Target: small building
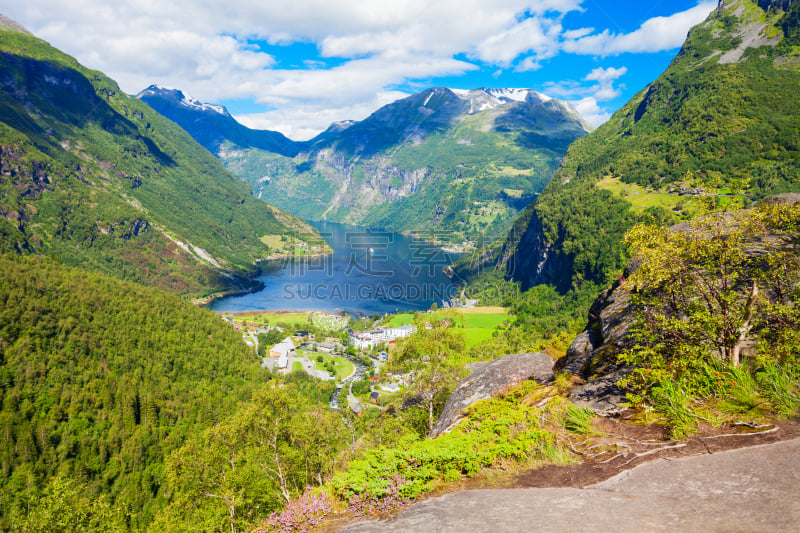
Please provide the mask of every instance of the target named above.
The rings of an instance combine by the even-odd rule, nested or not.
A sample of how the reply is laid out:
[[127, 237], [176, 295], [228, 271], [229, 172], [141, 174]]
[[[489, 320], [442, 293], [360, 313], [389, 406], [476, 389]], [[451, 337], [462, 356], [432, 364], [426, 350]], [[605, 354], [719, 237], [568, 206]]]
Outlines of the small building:
[[397, 383], [389, 383], [380, 385], [381, 389], [387, 392], [394, 393], [398, 392], [400, 387]]
[[408, 324], [397, 327], [380, 328], [373, 330], [356, 332], [352, 332], [350, 338], [351, 344], [358, 348], [371, 348], [381, 343], [387, 342], [391, 342], [398, 338], [406, 337], [416, 332], [416, 326]]
[[286, 337], [284, 340], [277, 344], [269, 350], [269, 357], [278, 357], [278, 361], [277, 368], [282, 369], [286, 369], [288, 365], [288, 358], [295, 356], [295, 351], [296, 347], [290, 337]]
[[327, 353], [332, 353], [334, 350], [334, 345], [330, 343], [324, 342], [321, 342], [317, 343], [317, 349], [320, 351]]
[[388, 356], [387, 353], [388, 352], [383, 351], [378, 354], [378, 360], [381, 361], [386, 361]]
[[377, 392], [371, 392], [369, 401], [372, 403], [377, 403], [379, 397], [379, 393]]

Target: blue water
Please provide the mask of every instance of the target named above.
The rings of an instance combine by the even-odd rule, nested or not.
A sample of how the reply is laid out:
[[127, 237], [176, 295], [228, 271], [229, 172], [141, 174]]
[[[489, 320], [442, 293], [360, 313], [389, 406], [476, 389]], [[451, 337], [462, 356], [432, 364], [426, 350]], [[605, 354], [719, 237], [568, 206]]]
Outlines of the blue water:
[[221, 298], [208, 305], [210, 309], [222, 312], [285, 310], [290, 311], [315, 310], [369, 315], [428, 309], [434, 301], [439, 304], [457, 295], [456, 287], [442, 272], [442, 268], [455, 260], [457, 255], [442, 250], [424, 241], [400, 234], [350, 225], [327, 222], [312, 222], [333, 249], [333, 254], [325, 257], [270, 261], [262, 264], [263, 275], [259, 277], [266, 287], [257, 293]]

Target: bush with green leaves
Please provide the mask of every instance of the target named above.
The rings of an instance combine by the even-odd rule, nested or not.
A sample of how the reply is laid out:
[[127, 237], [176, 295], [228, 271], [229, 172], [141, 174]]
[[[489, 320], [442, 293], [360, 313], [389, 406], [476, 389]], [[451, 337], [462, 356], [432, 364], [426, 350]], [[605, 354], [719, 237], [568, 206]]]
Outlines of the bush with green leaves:
[[559, 397], [553, 397], [541, 408], [526, 405], [523, 399], [542, 390], [541, 386], [530, 380], [512, 388], [502, 396], [481, 401], [470, 407], [466, 419], [453, 430], [434, 439], [426, 439], [409, 433], [396, 445], [379, 447], [366, 451], [362, 457], [351, 462], [344, 471], [334, 475], [329, 485], [336, 495], [346, 501], [360, 500], [367, 496], [378, 499], [393, 493], [396, 476], [402, 476], [404, 483], [398, 487], [399, 494], [406, 498], [415, 498], [429, 491], [436, 485], [476, 475], [480, 470], [504, 461], [521, 463], [533, 459], [561, 463], [569, 460], [569, 453], [560, 442], [557, 433], [565, 431], [581, 433], [588, 431], [589, 412], [577, 408], [569, 402]]
[[631, 389], [629, 397], [633, 403], [649, 403], [665, 416], [676, 434], [685, 433], [698, 418], [709, 418], [692, 407], [696, 398], [713, 397], [718, 410], [731, 414], [766, 412], [765, 404], [777, 413], [786, 416], [796, 412], [800, 349], [797, 332], [800, 324], [800, 204], [784, 205], [762, 205], [758, 209], [711, 213], [674, 229], [638, 225], [628, 233], [626, 240], [639, 264], [638, 269], [625, 281], [633, 288], [632, 303], [640, 309], [630, 333], [635, 344], [619, 356], [619, 361], [637, 367], [622, 383]]

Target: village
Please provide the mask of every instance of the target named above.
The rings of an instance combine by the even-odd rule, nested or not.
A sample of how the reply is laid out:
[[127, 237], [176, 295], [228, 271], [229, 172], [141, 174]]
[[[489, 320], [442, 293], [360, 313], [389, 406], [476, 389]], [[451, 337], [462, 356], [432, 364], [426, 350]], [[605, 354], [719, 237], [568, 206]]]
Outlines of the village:
[[385, 372], [388, 353], [400, 338], [406, 337], [416, 332], [416, 325], [402, 324], [397, 326], [379, 325], [378, 317], [371, 318], [372, 328], [364, 330], [353, 330], [354, 325], [364, 326], [345, 315], [315, 312], [311, 313], [265, 313], [222, 317], [242, 333], [244, 339], [262, 358], [262, 367], [277, 375], [287, 375], [294, 372], [303, 372], [317, 379], [336, 382], [336, 389], [330, 400], [331, 408], [340, 408], [340, 401], [358, 415], [369, 406], [378, 407], [409, 384], [409, 376]]

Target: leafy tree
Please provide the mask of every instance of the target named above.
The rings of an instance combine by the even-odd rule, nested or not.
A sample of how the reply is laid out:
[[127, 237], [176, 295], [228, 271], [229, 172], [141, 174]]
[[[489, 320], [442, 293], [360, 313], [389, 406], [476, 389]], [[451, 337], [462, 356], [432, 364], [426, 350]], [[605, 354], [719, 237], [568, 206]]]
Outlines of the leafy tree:
[[333, 469], [339, 451], [346, 445], [348, 437], [341, 419], [336, 413], [307, 399], [295, 385], [288, 385], [281, 388], [269, 386], [258, 392], [252, 401], [215, 427], [192, 439], [171, 457], [169, 463], [169, 482], [177, 495], [171, 510], [194, 524], [201, 523], [214, 529], [224, 522], [232, 533], [261, 519], [302, 492], [306, 486], [319, 485]]
[[58, 476], [52, 479], [45, 489], [42, 497], [33, 502], [26, 515], [22, 517], [16, 516], [12, 521], [13, 530], [26, 533], [42, 531], [123, 533], [128, 530], [127, 523], [127, 514], [120, 507], [111, 505], [105, 495], [95, 498], [88, 497], [84, 488], [77, 481]]
[[786, 344], [775, 339], [791, 339], [800, 322], [796, 306], [800, 293], [800, 258], [798, 254], [798, 232], [800, 228], [800, 205], [768, 205], [753, 211], [717, 212], [671, 230], [647, 225], [637, 225], [627, 234], [626, 241], [640, 262], [637, 271], [626, 281], [638, 292], [633, 299], [640, 309], [634, 332], [637, 345], [622, 356], [623, 361], [639, 366], [638, 376], [649, 383], [693, 371], [717, 358], [735, 367], [740, 365], [743, 345], [754, 338], [762, 338], [762, 351], [770, 352]]
[[237, 529], [242, 523], [245, 506], [251, 507], [258, 503], [275, 503], [253, 501], [253, 495], [267, 497], [270, 493], [259, 473], [247, 459], [247, 424], [238, 414], [190, 441], [170, 457], [168, 469], [168, 482], [175, 487], [181, 487], [176, 503], [190, 511], [192, 525], [216, 528], [218, 517], [204, 509], [206, 501], [221, 504], [225, 509], [226, 521], [232, 533], [236, 533]]
[[466, 350], [463, 336], [454, 329], [457, 318], [456, 313], [450, 310], [433, 316], [423, 313], [417, 315], [414, 320], [418, 332], [401, 341], [399, 350], [391, 362], [394, 368], [406, 372], [412, 372], [414, 376], [413, 391], [420, 399], [427, 414], [425, 434], [433, 430], [440, 408], [459, 377], [459, 368], [451, 358], [461, 354]]

